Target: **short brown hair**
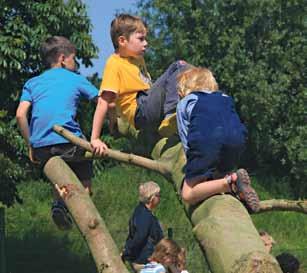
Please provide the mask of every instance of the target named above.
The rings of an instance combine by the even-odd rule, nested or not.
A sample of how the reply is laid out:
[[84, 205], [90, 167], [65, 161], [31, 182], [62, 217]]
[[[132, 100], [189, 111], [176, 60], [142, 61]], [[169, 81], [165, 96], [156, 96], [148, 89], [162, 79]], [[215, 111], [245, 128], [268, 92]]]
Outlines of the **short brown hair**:
[[209, 69], [200, 67], [193, 67], [189, 69], [184, 71], [177, 76], [177, 90], [180, 96], [183, 97], [194, 91], [200, 91], [204, 90], [213, 91], [217, 91], [218, 89], [218, 85], [212, 73]]
[[116, 17], [111, 23], [111, 28], [110, 32], [113, 45], [115, 50], [118, 49], [118, 37], [123, 36], [127, 39], [129, 39], [130, 35], [135, 32], [147, 32], [147, 26], [146, 24], [140, 17], [134, 16], [127, 14], [120, 14], [116, 16]]
[[174, 265], [182, 271], [185, 266], [185, 250], [178, 245], [174, 240], [164, 238], [159, 241], [159, 242], [155, 247], [154, 251], [150, 258], [149, 259], [150, 261], [154, 261], [162, 264], [166, 257], [172, 257], [174, 262]]
[[62, 36], [54, 36], [47, 38], [41, 45], [40, 51], [41, 57], [43, 62], [46, 67], [50, 67], [57, 62], [57, 60], [60, 54], [65, 54], [63, 55], [68, 56], [71, 54], [76, 53], [76, 48], [74, 44], [72, 43], [66, 38]]

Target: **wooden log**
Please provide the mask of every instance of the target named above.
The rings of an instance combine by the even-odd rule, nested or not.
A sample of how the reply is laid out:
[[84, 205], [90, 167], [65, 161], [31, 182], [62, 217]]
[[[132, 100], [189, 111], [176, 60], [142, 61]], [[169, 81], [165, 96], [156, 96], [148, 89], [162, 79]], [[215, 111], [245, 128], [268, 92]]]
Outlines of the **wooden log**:
[[88, 194], [79, 180], [74, 173], [64, 161], [60, 157], [56, 156], [49, 159], [44, 168], [44, 172], [53, 185], [66, 190], [66, 194], [62, 197], [75, 221], [82, 235], [85, 239], [90, 249], [96, 265], [98, 273], [126, 273], [130, 272], [126, 268], [121, 259], [117, 248], [103, 220], [97, 210]]
[[[230, 195], [218, 195], [208, 199], [196, 206], [190, 206], [185, 204], [185, 210], [194, 227], [193, 231], [204, 251], [212, 273], [254, 273], [258, 272], [265, 273], [281, 273], [281, 270], [276, 259], [267, 252], [263, 243], [245, 207], [236, 199]], [[162, 138], [155, 146], [152, 152], [153, 161], [165, 164], [164, 175], [172, 181], [179, 196], [179, 194], [184, 176], [182, 169], [185, 164], [185, 156], [180, 143], [173, 139]], [[81, 145], [91, 151], [90, 143], [86, 144], [83, 139]], [[69, 138], [67, 134], [64, 136], [77, 145], [76, 137]], [[137, 165], [142, 166], [142, 160], [139, 160]], [[108, 149], [108, 156], [112, 157], [112, 153]], [[169, 143], [177, 143], [173, 145], [169, 145]], [[62, 129], [61, 134], [64, 135]], [[158, 171], [157, 169], [151, 169]]]
[[[265, 273], [281, 273], [281, 270], [276, 260], [273, 256], [266, 252], [264, 245], [245, 207], [236, 199], [229, 194], [213, 196], [196, 206], [185, 205], [185, 210], [193, 225], [193, 231], [204, 251], [210, 268], [213, 273], [254, 273], [258, 272]], [[153, 150], [152, 157], [157, 160], [164, 160], [168, 157], [168, 161], [172, 163], [172, 180], [178, 193], [180, 192], [181, 186], [184, 176], [182, 169], [185, 164], [185, 157], [180, 143], [166, 150], [165, 146], [169, 140], [164, 138], [159, 141]]]

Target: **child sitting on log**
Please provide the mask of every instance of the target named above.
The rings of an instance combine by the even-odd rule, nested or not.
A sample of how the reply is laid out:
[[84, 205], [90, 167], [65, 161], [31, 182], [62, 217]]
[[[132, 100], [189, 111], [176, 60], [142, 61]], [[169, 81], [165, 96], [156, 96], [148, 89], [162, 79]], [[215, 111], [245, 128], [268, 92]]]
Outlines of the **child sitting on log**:
[[[22, 93], [16, 115], [17, 122], [21, 132], [29, 148], [29, 154], [30, 160], [34, 163], [38, 163], [43, 168], [46, 162], [53, 156], [60, 156], [65, 160], [69, 161], [84, 154], [85, 150], [75, 145], [70, 144], [68, 140], [53, 131], [53, 125], [57, 124], [62, 126], [79, 137], [83, 136], [79, 125], [75, 119], [79, 101], [83, 97], [89, 100], [93, 100], [97, 98], [98, 94], [98, 90], [85, 78], [75, 72], [76, 67], [75, 62], [76, 48], [67, 38], [60, 36], [54, 36], [47, 39], [41, 46], [41, 53], [42, 59], [47, 68], [43, 73], [38, 76], [32, 78], [26, 82], [23, 88]], [[53, 220], [60, 229], [66, 230], [72, 228], [72, 220], [65, 204], [55, 190], [54, 202], [51, 211]], [[88, 161], [80, 161], [76, 162], [67, 162], [68, 164], [83, 184], [87, 192], [91, 193], [92, 162]], [[28, 122], [28, 114], [31, 110], [30, 125]]]
[[174, 116], [179, 98], [176, 89], [176, 78], [178, 73], [186, 69], [189, 65], [183, 61], [177, 61], [170, 65], [164, 73], [153, 83], [146, 68], [145, 62], [143, 57], [148, 46], [147, 37], [148, 28], [146, 24], [141, 18], [127, 14], [120, 14], [111, 22], [111, 37], [115, 52], [107, 60], [103, 75], [97, 107], [94, 115], [91, 142], [95, 154], [104, 154], [105, 145], [100, 139], [102, 129], [107, 113], [109, 114], [110, 122], [110, 131], [113, 131], [116, 126], [115, 103], [121, 117], [131, 125], [137, 129], [143, 130], [154, 133], [158, 130], [162, 134], [168, 126], [170, 120], [169, 118]]
[[185, 250], [182, 248], [173, 240], [164, 238], [157, 244], [154, 251], [152, 255], [149, 259], [150, 263], [149, 261], [139, 273], [164, 273], [168, 272], [177, 273], [189, 273], [185, 269]]
[[177, 106], [177, 123], [178, 131], [186, 156], [187, 162], [185, 168], [185, 177], [182, 188], [182, 197], [184, 201], [190, 204], [195, 204], [216, 194], [225, 193], [232, 193], [247, 206], [250, 212], [257, 212], [259, 209], [259, 199], [254, 189], [252, 188], [249, 176], [245, 169], [240, 169], [235, 172], [229, 173], [236, 165], [245, 147], [247, 136], [247, 130], [240, 120], [238, 115], [235, 110], [233, 99], [219, 90], [215, 79], [211, 71], [205, 68], [194, 67], [183, 72], [178, 75], [178, 83], [177, 88], [179, 95], [182, 99]]

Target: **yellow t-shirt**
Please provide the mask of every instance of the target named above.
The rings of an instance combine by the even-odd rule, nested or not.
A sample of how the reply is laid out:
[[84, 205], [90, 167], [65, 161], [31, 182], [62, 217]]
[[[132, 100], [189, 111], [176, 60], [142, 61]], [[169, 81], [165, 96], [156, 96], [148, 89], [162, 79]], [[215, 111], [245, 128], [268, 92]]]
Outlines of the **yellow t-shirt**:
[[151, 84], [150, 77], [146, 69], [143, 57], [139, 59], [131, 58], [126, 58], [122, 57], [117, 54], [112, 54], [107, 61], [103, 75], [103, 79], [100, 88], [100, 93], [105, 91], [109, 91], [113, 92], [117, 94], [117, 108], [120, 112], [122, 116], [128, 120], [128, 122], [134, 126], [134, 120], [135, 112], [137, 107], [136, 96], [139, 91], [145, 91], [149, 89]]

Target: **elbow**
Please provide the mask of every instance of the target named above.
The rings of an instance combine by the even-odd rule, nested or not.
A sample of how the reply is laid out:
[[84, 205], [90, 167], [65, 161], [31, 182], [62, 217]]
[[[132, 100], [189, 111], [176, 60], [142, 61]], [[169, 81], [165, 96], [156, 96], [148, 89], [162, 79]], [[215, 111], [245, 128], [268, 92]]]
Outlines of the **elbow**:
[[19, 107], [16, 111], [15, 117], [16, 117], [17, 122], [21, 120], [22, 119], [24, 115], [23, 115], [22, 111], [20, 111]]

